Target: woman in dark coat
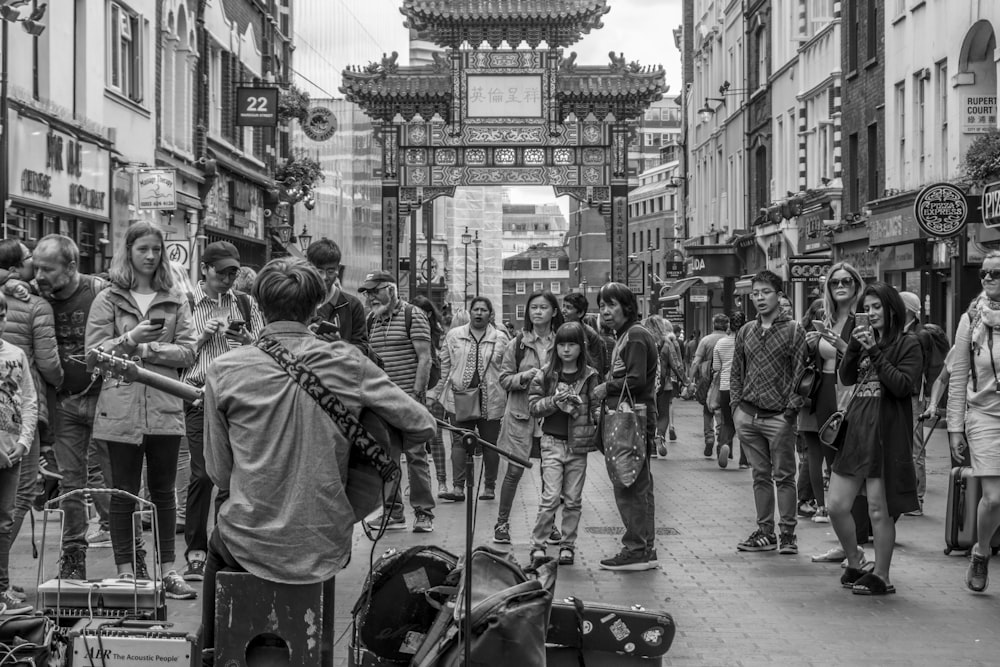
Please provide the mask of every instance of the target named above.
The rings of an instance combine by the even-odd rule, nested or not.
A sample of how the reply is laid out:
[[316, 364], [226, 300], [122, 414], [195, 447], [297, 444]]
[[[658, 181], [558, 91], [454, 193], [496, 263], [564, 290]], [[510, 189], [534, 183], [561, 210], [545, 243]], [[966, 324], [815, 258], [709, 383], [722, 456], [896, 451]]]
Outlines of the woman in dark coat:
[[[847, 555], [848, 566], [841, 579], [842, 585], [861, 595], [880, 595], [896, 592], [888, 577], [895, 540], [895, 526], [892, 516], [919, 508], [912, 456], [912, 419], [911, 396], [919, 388], [923, 365], [921, 347], [915, 335], [903, 332], [905, 308], [896, 290], [885, 283], [877, 282], [865, 288], [858, 312], [868, 314], [870, 324], [856, 326], [839, 371], [842, 383], [855, 386], [841, 433], [840, 447], [834, 460], [827, 504], [832, 525]], [[873, 528], [876, 558], [874, 571], [866, 573], [862, 570], [851, 507], [863, 481], [866, 485], [869, 513]]]

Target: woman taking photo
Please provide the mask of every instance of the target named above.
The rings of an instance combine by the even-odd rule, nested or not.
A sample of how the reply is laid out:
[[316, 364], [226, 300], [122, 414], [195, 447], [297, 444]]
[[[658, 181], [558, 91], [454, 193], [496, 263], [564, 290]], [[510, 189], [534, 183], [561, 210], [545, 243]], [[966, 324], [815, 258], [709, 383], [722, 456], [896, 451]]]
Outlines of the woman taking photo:
[[[109, 273], [112, 286], [94, 299], [86, 329], [86, 348], [103, 347], [106, 352], [138, 359], [137, 363], [147, 370], [177, 381], [178, 370], [194, 364], [196, 342], [186, 295], [175, 288], [169, 264], [164, 257], [164, 237], [159, 227], [148, 222], [136, 222], [128, 228], [122, 245], [114, 255]], [[113, 377], [104, 382], [96, 410], [92, 437], [107, 441], [114, 488], [138, 495], [145, 460], [150, 498], [155, 505], [163, 585], [168, 598], [193, 599], [197, 594], [174, 569], [176, 506], [174, 488], [180, 442], [185, 430], [182, 399], [139, 383], [120, 383]], [[132, 534], [134, 501], [114, 495], [111, 500], [111, 534], [115, 563], [120, 578], [150, 579], [143, 549], [134, 549]]]
[[973, 474], [979, 478], [982, 494], [977, 513], [978, 542], [970, 550], [970, 563], [966, 576], [967, 587], [974, 592], [982, 592], [988, 587], [988, 561], [991, 553], [990, 542], [1000, 524], [1000, 251], [992, 250], [986, 255], [980, 273], [983, 291], [972, 303], [968, 311], [960, 320], [953, 349], [947, 408], [949, 437], [953, 459], [960, 460], [968, 446]]
[[[860, 595], [883, 595], [896, 592], [889, 575], [895, 540], [895, 524], [892, 517], [919, 507], [912, 455], [912, 394], [919, 388], [923, 369], [922, 351], [915, 335], [903, 332], [905, 321], [905, 307], [897, 291], [887, 283], [877, 282], [864, 289], [860, 312], [866, 314], [869, 323], [858, 322], [838, 373], [844, 385], [854, 385], [838, 442], [839, 448], [834, 459], [827, 503], [832, 525], [847, 555], [848, 564], [840, 583]], [[850, 510], [863, 482], [866, 488], [869, 515], [874, 532], [875, 564], [872, 573], [862, 570], [861, 556], [858, 552], [856, 526]]]
[[[504, 351], [499, 377], [500, 385], [507, 394], [507, 401], [497, 445], [503, 451], [510, 452], [527, 459], [533, 451], [539, 451], [541, 432], [539, 419], [530, 416], [528, 397], [530, 382], [536, 375], [541, 376], [554, 349], [555, 331], [564, 323], [557, 299], [550, 291], [533, 292], [527, 299], [522, 333], [517, 335]], [[521, 466], [508, 462], [507, 471], [501, 486], [498, 516], [494, 531], [494, 543], [510, 544], [509, 515], [523, 470]], [[557, 537], [554, 530], [550, 539]]]

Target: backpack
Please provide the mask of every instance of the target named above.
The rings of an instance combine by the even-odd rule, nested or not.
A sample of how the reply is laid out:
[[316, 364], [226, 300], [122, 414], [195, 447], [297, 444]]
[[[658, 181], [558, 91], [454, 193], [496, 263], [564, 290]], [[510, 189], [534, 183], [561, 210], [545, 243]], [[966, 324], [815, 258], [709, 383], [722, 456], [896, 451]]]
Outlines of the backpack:
[[923, 330], [929, 343], [929, 349], [925, 349], [925, 385], [928, 391], [935, 381], [943, 368], [945, 359], [950, 350], [951, 346], [946, 333], [942, 327], [932, 323], [923, 325]]
[[[441, 378], [441, 365], [439, 353], [432, 339], [431, 367], [427, 387], [430, 388], [435, 387], [439, 382]], [[414, 306], [412, 304], [404, 303], [404, 316], [406, 333], [408, 338], [411, 336]], [[375, 319], [374, 313], [370, 312], [366, 318], [366, 328], [370, 336]], [[378, 366], [382, 367], [381, 362]], [[376, 354], [373, 349], [372, 353]]]
[[[242, 316], [247, 332], [252, 332], [251, 307], [250, 298], [249, 294], [236, 290], [231, 290], [232, 295], [236, 298], [238, 308]], [[194, 296], [191, 292], [187, 292], [187, 298], [192, 315], [195, 307]]]

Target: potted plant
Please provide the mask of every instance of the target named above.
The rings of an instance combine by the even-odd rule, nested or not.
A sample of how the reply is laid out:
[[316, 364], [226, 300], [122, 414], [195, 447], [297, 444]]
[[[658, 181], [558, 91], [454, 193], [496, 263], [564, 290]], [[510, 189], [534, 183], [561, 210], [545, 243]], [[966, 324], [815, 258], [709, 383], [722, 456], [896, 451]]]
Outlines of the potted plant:
[[964, 159], [963, 166], [965, 173], [978, 187], [994, 181], [1000, 180], [1000, 130], [991, 129], [986, 133], [981, 135], [974, 140], [967, 151]]
[[305, 151], [301, 149], [297, 151], [276, 169], [274, 176], [276, 182], [283, 187], [288, 199], [294, 203], [308, 197], [318, 181], [325, 180], [325, 176], [318, 161], [308, 156]]
[[292, 84], [288, 89], [279, 95], [278, 106], [278, 117], [280, 121], [287, 122], [292, 119], [298, 119], [300, 123], [305, 122], [310, 104], [310, 98], [308, 93], [299, 89], [299, 88]]

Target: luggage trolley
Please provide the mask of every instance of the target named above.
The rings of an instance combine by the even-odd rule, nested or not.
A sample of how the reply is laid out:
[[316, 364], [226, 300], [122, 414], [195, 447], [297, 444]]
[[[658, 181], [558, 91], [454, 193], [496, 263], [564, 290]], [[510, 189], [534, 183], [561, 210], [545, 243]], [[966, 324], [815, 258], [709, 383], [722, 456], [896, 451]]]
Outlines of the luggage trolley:
[[[68, 492], [46, 502], [44, 506], [44, 518], [37, 578], [36, 609], [53, 619], [60, 625], [72, 625], [81, 619], [133, 619], [149, 621], [166, 621], [166, 597], [160, 572], [160, 547], [157, 529], [156, 507], [153, 503], [122, 490], [85, 488]], [[153, 552], [151, 580], [124, 580], [115, 578], [82, 580], [53, 578], [44, 581], [47, 530], [49, 513], [59, 517], [59, 552], [62, 553], [63, 540], [64, 512], [59, 506], [63, 500], [79, 496], [82, 501], [87, 494], [124, 497], [136, 503], [138, 508], [133, 514], [132, 529], [132, 545], [136, 544], [141, 531], [137, 535], [136, 528], [144, 517], [149, 516], [152, 526]], [[133, 572], [136, 565], [136, 556], [133, 548]]]

